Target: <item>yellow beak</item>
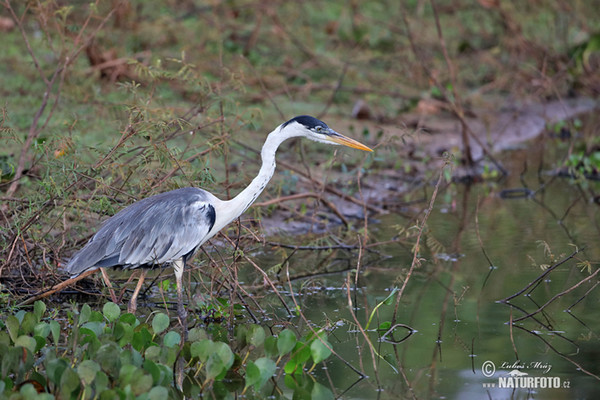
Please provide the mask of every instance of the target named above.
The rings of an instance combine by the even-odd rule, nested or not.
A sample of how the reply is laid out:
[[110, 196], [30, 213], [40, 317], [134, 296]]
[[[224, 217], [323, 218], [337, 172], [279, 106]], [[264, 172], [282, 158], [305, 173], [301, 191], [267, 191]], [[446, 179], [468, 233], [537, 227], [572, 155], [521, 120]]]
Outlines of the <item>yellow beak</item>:
[[329, 140], [335, 143], [357, 149], [365, 151], [373, 152], [374, 151], [370, 148], [355, 140], [338, 133], [334, 131], [330, 134], [332, 135], [328, 136]]

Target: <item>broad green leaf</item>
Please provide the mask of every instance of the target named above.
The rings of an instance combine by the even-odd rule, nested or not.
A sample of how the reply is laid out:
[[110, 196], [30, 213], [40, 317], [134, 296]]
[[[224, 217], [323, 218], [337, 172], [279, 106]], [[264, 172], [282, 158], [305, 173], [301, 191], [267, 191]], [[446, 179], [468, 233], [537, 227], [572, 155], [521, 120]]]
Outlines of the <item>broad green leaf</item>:
[[196, 327], [189, 330], [188, 335], [188, 339], [191, 343], [196, 342], [203, 340], [207, 340], [208, 336], [205, 330], [197, 327]]
[[[70, 394], [75, 390], [80, 387], [80, 381], [79, 376], [71, 367], [67, 367], [62, 374], [60, 381], [60, 390], [62, 394]], [[64, 397], [70, 397], [69, 395]]]
[[233, 353], [228, 345], [222, 342], [215, 342], [206, 364], [207, 379], [214, 379], [225, 374], [229, 369], [233, 363], [234, 359]]
[[286, 329], [279, 333], [277, 340], [277, 348], [280, 356], [287, 354], [293, 349], [297, 342], [297, 338], [294, 332], [288, 329]]
[[46, 304], [39, 300], [34, 303], [34, 313], [37, 319], [37, 322], [39, 322], [43, 316], [46, 310]]
[[20, 325], [18, 320], [15, 316], [11, 315], [9, 315], [6, 319], [6, 326], [11, 339], [14, 343], [17, 339], [19, 335], [19, 325]]
[[160, 347], [156, 346], [151, 346], [147, 348], [145, 352], [145, 356], [146, 360], [154, 360], [158, 361], [158, 359], [160, 355]]
[[165, 387], [159, 386], [154, 386], [148, 393], [148, 400], [162, 400], [167, 399], [169, 394], [167, 389]]
[[103, 313], [106, 318], [109, 322], [114, 322], [119, 316], [121, 312], [120, 307], [116, 304], [112, 302], [107, 302], [103, 307]]
[[192, 357], [198, 357], [202, 363], [207, 361], [209, 356], [212, 351], [214, 347], [214, 343], [211, 339], [207, 339], [201, 341], [192, 343], [190, 347], [190, 352]]
[[45, 338], [50, 334], [50, 325], [46, 322], [38, 322], [40, 323], [36, 324], [33, 331], [34, 335], [36, 335]]
[[[259, 377], [253, 384], [255, 389], [259, 389], [272, 377], [276, 370], [276, 365], [274, 361], [268, 358], [263, 357], [258, 359], [253, 365], [259, 370]], [[248, 383], [245, 384], [248, 386]]]
[[97, 374], [100, 370], [100, 365], [93, 360], [83, 360], [77, 367], [77, 372], [79, 376], [84, 383], [84, 384], [89, 385], [93, 382]]
[[35, 354], [36, 346], [36, 341], [33, 337], [25, 335], [20, 335], [15, 342], [15, 345], [23, 347], [27, 349], [33, 354]]
[[116, 375], [120, 368], [120, 358], [119, 356], [120, 350], [115, 343], [108, 343], [101, 346], [96, 353], [95, 359], [99, 364], [104, 371], [109, 375]]
[[326, 338], [323, 338], [323, 342], [317, 338], [311, 343], [310, 350], [311, 348], [311, 354], [314, 364], [318, 363], [326, 359], [331, 355], [331, 350], [328, 348], [332, 346], [326, 341]]
[[56, 385], [60, 383], [62, 375], [65, 370], [68, 366], [67, 361], [61, 358], [57, 358], [49, 361], [45, 363], [46, 367], [46, 373], [49, 380]]
[[24, 316], [22, 321], [21, 324], [21, 332], [25, 334], [29, 334], [33, 332], [35, 326], [38, 322], [38, 320], [36, 316], [31, 312], [27, 312]]
[[152, 323], [152, 327], [155, 334], [159, 334], [168, 328], [170, 321], [168, 316], [164, 313], [159, 313], [154, 316]]
[[89, 321], [91, 314], [91, 309], [89, 305], [88, 304], [84, 304], [81, 309], [79, 317], [78, 324], [80, 326]]
[[264, 328], [258, 325], [253, 324], [247, 332], [246, 341], [252, 345], [256, 347], [260, 346], [264, 343], [265, 337], [265, 333]]
[[57, 321], [54, 320], [50, 321], [50, 328], [55, 346], [58, 346], [58, 344], [60, 336], [60, 325]]
[[265, 339], [264, 343], [264, 347], [265, 355], [268, 356], [275, 356], [279, 355], [277, 347], [277, 338], [273, 336], [269, 336]]
[[172, 347], [180, 344], [181, 340], [181, 337], [179, 333], [175, 331], [169, 331], [165, 336], [163, 340], [163, 344], [167, 347]]
[[105, 324], [104, 322], [90, 321], [91, 322], [87, 322], [81, 326], [81, 328], [82, 334], [84, 329], [91, 331], [95, 336], [96, 337], [100, 337], [104, 330]]

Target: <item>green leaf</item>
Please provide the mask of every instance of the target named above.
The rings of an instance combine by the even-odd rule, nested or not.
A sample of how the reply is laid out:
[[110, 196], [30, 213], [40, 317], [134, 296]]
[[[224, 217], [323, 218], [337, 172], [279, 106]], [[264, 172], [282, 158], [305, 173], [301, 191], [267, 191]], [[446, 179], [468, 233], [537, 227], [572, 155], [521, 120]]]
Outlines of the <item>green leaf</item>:
[[169, 316], [164, 313], [159, 313], [154, 316], [152, 323], [152, 327], [155, 334], [159, 334], [162, 332], [167, 329], [170, 323]]
[[36, 324], [33, 331], [34, 335], [36, 335], [45, 338], [50, 334], [50, 326], [48, 323], [44, 322], [38, 322], [40, 323]]
[[6, 320], [6, 326], [11, 339], [14, 343], [17, 339], [19, 335], [19, 326], [20, 324], [18, 320], [15, 316], [11, 315], [9, 315]]
[[328, 347], [332, 346], [327, 342], [326, 338], [322, 338], [327, 345], [327, 346], [320, 340], [317, 338], [312, 342], [310, 347], [311, 351], [311, 355], [314, 363], [318, 363], [326, 359], [331, 355], [331, 351]]
[[[80, 387], [80, 381], [79, 376], [73, 369], [68, 367], [63, 371], [60, 381], [60, 391], [64, 394], [69, 394]], [[69, 397], [71, 396], [66, 396]]]
[[206, 362], [207, 379], [214, 379], [220, 376], [225, 374], [229, 369], [233, 363], [234, 359], [233, 353], [228, 345], [222, 342], [215, 342], [212, 351], [209, 356], [207, 363]]
[[115, 343], [108, 343], [101, 346], [98, 350], [95, 357], [95, 361], [97, 361], [101, 367], [109, 376], [113, 375], [113, 376], [117, 375], [120, 368], [120, 359], [119, 354], [120, 350]]
[[169, 331], [165, 336], [163, 340], [163, 344], [167, 347], [172, 347], [180, 344], [181, 340], [181, 337], [179, 333], [175, 331]]
[[58, 342], [60, 337], [60, 325], [57, 321], [54, 320], [50, 321], [50, 328], [55, 346], [58, 346]]
[[89, 305], [88, 304], [84, 304], [81, 309], [81, 311], [79, 316], [78, 325], [80, 326], [85, 323], [89, 321], [91, 314], [91, 309]]
[[49, 380], [56, 385], [60, 383], [62, 375], [65, 370], [68, 366], [67, 361], [61, 358], [57, 358], [49, 361], [46, 365], [46, 373]]
[[167, 389], [165, 387], [161, 386], [154, 386], [148, 393], [148, 400], [162, 400], [167, 399], [169, 394]]
[[192, 343], [190, 347], [190, 352], [192, 357], [198, 357], [202, 363], [207, 361], [210, 354], [214, 346], [214, 342], [209, 339], [196, 342]]
[[85, 331], [90, 331], [97, 337], [101, 336], [104, 330], [105, 324], [104, 322], [90, 321], [92, 322], [86, 322], [80, 329], [81, 333], [90, 333]]
[[264, 347], [265, 355], [268, 356], [275, 356], [279, 355], [277, 347], [277, 338], [273, 336], [270, 336], [265, 339], [264, 343]]
[[34, 303], [34, 314], [36, 317], [37, 318], [37, 322], [39, 322], [43, 316], [46, 310], [46, 304], [39, 300]]
[[112, 302], [107, 302], [103, 307], [103, 313], [109, 322], [114, 322], [119, 316], [121, 312], [120, 307], [116, 304]]
[[277, 343], [277, 348], [280, 356], [287, 354], [293, 349], [297, 342], [297, 338], [294, 332], [288, 329], [284, 329], [278, 336]]
[[276, 363], [272, 360], [268, 358], [262, 357], [257, 360], [254, 364], [254, 368], [256, 368], [259, 372], [257, 377], [255, 372], [253, 372], [253, 383], [248, 384], [248, 379], [246, 382], [246, 386], [254, 385], [255, 389], [260, 389], [274, 374], [276, 370]]
[[32, 313], [31, 312], [27, 312], [24, 316], [23, 320], [21, 323], [21, 332], [25, 334], [29, 334], [33, 332], [35, 326], [38, 322], [38, 320], [36, 316]]
[[94, 380], [97, 374], [100, 370], [100, 365], [93, 360], [83, 360], [77, 367], [77, 372], [79, 376], [85, 385], [90, 385]]
[[258, 325], [253, 324], [248, 331], [246, 337], [247, 342], [256, 347], [257, 347], [261, 346], [264, 342], [265, 338], [265, 333], [264, 328]]
[[205, 330], [197, 327], [191, 329], [188, 333], [188, 339], [191, 343], [196, 342], [203, 340], [207, 340], [208, 336]]
[[36, 341], [33, 337], [26, 335], [21, 335], [23, 336], [19, 336], [15, 342], [15, 345], [23, 347], [27, 349], [33, 354], [35, 354], [36, 346]]

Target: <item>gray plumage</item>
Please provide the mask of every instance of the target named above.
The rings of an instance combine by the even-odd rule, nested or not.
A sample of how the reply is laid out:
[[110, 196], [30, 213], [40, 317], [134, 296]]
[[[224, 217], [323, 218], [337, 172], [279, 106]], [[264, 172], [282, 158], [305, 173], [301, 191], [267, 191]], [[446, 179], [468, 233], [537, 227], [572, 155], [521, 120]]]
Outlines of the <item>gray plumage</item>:
[[134, 203], [107, 220], [100, 229], [82, 249], [73, 256], [65, 270], [72, 275], [78, 275], [92, 268], [119, 266], [125, 268], [146, 267], [169, 262], [181, 258], [187, 259], [205, 241], [215, 222], [215, 211], [210, 202], [213, 196], [204, 190], [190, 187], [159, 194]]

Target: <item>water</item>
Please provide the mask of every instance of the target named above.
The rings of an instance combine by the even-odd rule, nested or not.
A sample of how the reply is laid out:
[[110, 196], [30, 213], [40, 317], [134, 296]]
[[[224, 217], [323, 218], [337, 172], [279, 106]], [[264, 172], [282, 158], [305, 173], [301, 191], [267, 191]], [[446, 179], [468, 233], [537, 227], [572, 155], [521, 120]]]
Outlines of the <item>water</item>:
[[[584, 282], [591, 275], [584, 262], [591, 262], [591, 272], [595, 271], [600, 254], [598, 205], [592, 201], [595, 184], [587, 181], [588, 189], [568, 180], [537, 173], [537, 164], [547, 149], [516, 150], [503, 156], [512, 174], [504, 181], [469, 186], [453, 185], [440, 192], [422, 237], [421, 264], [410, 278], [400, 302], [395, 322], [408, 326], [416, 331], [400, 343], [383, 342], [375, 328], [393, 318], [395, 295], [390, 305], [381, 305], [374, 315], [368, 333], [360, 332], [356, 320], [364, 329], [375, 306], [389, 295], [394, 287], [400, 287], [411, 265], [413, 239], [375, 247], [376, 252], [363, 254], [357, 286], [354, 274], [348, 271], [356, 267], [358, 251], [300, 252], [289, 259], [291, 276], [324, 265], [328, 271], [341, 271], [292, 282], [295, 298], [307, 319], [318, 326], [332, 326], [330, 340], [340, 357], [331, 356], [323, 370], [315, 370], [316, 381], [336, 395], [345, 398], [458, 398], [462, 399], [589, 398], [600, 392], [599, 340], [597, 275]], [[398, 214], [379, 216], [378, 223], [369, 224], [370, 243], [402, 237], [401, 228], [415, 224]], [[534, 281], [549, 267], [559, 264], [528, 293], [512, 298], [513, 307], [498, 301], [518, 292]], [[535, 191], [544, 188], [531, 198], [502, 198], [502, 190], [525, 187]], [[531, 313], [555, 297], [554, 301], [534, 316], [515, 323], [512, 329], [508, 321]], [[258, 257], [260, 265], [271, 265], [282, 260], [266, 255]], [[306, 324], [298, 317], [290, 320], [300, 331], [307, 331]], [[361, 379], [347, 364], [365, 373], [369, 377]], [[406, 335], [407, 329], [399, 328], [395, 335], [398, 340]], [[350, 312], [349, 297], [354, 307], [355, 316]], [[373, 346], [371, 351], [365, 335]]]

